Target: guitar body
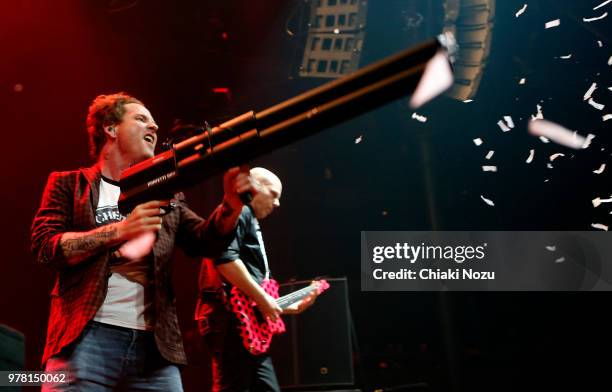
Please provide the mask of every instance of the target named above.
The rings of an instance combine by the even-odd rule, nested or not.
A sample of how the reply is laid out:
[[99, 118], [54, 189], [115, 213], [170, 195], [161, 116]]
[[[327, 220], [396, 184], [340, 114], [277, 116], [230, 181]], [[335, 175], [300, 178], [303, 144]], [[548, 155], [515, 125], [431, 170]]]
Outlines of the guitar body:
[[[285, 325], [280, 317], [275, 322], [264, 318], [260, 312], [256, 308], [256, 304], [241, 291], [237, 287], [233, 287], [230, 294], [230, 305], [239, 322], [239, 331], [245, 348], [253, 355], [259, 355], [268, 351], [273, 335], [285, 332]], [[315, 281], [309, 286], [279, 298], [279, 285], [275, 280], [271, 279], [262, 281], [261, 286], [267, 294], [274, 298], [281, 309], [285, 309], [293, 304], [298, 302], [314, 291], [319, 294], [328, 288], [329, 284], [324, 280]]]
[[[285, 325], [280, 317], [274, 322], [264, 318], [256, 308], [256, 304], [237, 288], [233, 287], [231, 291], [230, 302], [233, 311], [239, 321], [239, 330], [245, 347], [251, 354], [258, 355], [265, 353], [268, 349], [273, 335], [285, 332]], [[265, 292], [277, 300], [279, 296], [278, 292], [279, 286], [274, 279], [264, 280], [261, 285]]]

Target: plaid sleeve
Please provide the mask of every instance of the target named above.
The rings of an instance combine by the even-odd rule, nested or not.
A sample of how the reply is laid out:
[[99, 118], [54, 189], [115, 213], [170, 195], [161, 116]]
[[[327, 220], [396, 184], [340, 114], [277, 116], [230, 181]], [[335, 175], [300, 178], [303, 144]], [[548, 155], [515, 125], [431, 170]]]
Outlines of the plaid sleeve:
[[72, 222], [73, 193], [75, 177], [64, 173], [55, 172], [50, 174], [43, 194], [41, 204], [34, 218], [31, 230], [31, 249], [36, 258], [39, 263], [56, 267], [60, 267], [66, 263], [66, 259], [64, 254], [60, 245], [60, 240], [63, 233], [69, 231], [70, 222]]
[[221, 253], [218, 257], [214, 259], [214, 264], [217, 265], [228, 263], [240, 259], [240, 251], [242, 244], [242, 239], [248, 224], [243, 208], [243, 211], [239, 217], [236, 229], [235, 235], [231, 242]]
[[191, 210], [186, 204], [183, 193], [177, 195], [178, 207], [180, 210], [180, 221], [176, 237], [177, 244], [184, 250], [186, 254], [193, 257], [200, 256], [206, 257], [214, 259], [232, 242], [235, 236], [235, 230], [223, 236], [217, 229], [215, 223], [216, 214], [220, 213], [220, 208], [215, 209], [208, 219], [204, 219]]

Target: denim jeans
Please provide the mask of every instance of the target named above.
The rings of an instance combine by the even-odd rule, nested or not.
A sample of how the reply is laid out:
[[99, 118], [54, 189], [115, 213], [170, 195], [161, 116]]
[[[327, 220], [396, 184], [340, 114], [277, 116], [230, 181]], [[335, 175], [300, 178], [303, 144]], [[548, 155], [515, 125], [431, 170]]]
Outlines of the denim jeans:
[[59, 354], [50, 358], [46, 365], [46, 372], [61, 371], [68, 373], [70, 382], [62, 384], [45, 384], [41, 391], [115, 391], [119, 390], [134, 391], [183, 391], [179, 368], [163, 358], [157, 348], [153, 332], [128, 329], [92, 321], [86, 327], [77, 341], [66, 348]]

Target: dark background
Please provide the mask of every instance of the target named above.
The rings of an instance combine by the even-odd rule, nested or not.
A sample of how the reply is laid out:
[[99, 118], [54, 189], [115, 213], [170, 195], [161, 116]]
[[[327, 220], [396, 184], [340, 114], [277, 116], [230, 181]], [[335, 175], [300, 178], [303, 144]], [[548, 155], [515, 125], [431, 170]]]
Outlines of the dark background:
[[[277, 280], [306, 279], [319, 275], [349, 277], [351, 306], [360, 349], [355, 357], [360, 386], [366, 390], [425, 381], [435, 390], [516, 390], [574, 383], [581, 389], [609, 381], [605, 368], [612, 348], [609, 293], [570, 292], [412, 293], [361, 293], [359, 275], [360, 230], [591, 230], [591, 223], [611, 224], [608, 205], [592, 208], [591, 199], [611, 196], [609, 167], [600, 176], [591, 172], [609, 161], [610, 125], [601, 116], [610, 112], [610, 17], [587, 24], [581, 20], [612, 11], [611, 5], [592, 11], [601, 1], [529, 1], [526, 13], [514, 18], [523, 1], [497, 1], [491, 50], [480, 88], [471, 104], [441, 96], [417, 111], [429, 118], [425, 124], [413, 120], [405, 98], [248, 163], [273, 169], [285, 183], [280, 209], [262, 224], [268, 252]], [[49, 172], [89, 165], [85, 120], [87, 105], [97, 94], [125, 91], [144, 100], [164, 132], [178, 119], [216, 124], [252, 109], [257, 111], [325, 82], [297, 77], [295, 71], [301, 61], [304, 34], [299, 32], [301, 0], [247, 1], [243, 0], [183, 1], [144, 0], [20, 1], [0, 4], [0, 109], [3, 132], [1, 204], [3, 208], [0, 321], [26, 335], [26, 368], [37, 370], [43, 350], [53, 272], [36, 265], [29, 251], [29, 228]], [[440, 32], [444, 16], [441, 1], [369, 0], [362, 66]], [[193, 365], [184, 371], [185, 390], [205, 389], [209, 381], [204, 359], [207, 353], [194, 342], [192, 317], [199, 265], [178, 253], [174, 276], [180, 319]], [[546, 144], [526, 133], [527, 122], [539, 102], [547, 119], [596, 138], [587, 150], [573, 151], [552, 143]], [[220, 178], [213, 178], [186, 192], [193, 208], [206, 216], [222, 198]], [[599, 84], [593, 98], [607, 107], [599, 112], [581, 99], [593, 81]], [[517, 128], [504, 134], [495, 123], [510, 114]], [[425, 16], [419, 25], [410, 27], [406, 18], [415, 13]], [[566, 154], [547, 168], [548, 157], [557, 151]], [[216, 87], [229, 87], [232, 97], [212, 93]], [[545, 22], [561, 18], [560, 27], [544, 30]], [[498, 165], [498, 173], [484, 173], [481, 165]], [[536, 149], [534, 163], [525, 164], [530, 148]], [[494, 208], [484, 204], [479, 195], [494, 200]], [[490, 162], [483, 159], [489, 149], [496, 153]], [[471, 141], [478, 136], [485, 141], [479, 148]], [[573, 53], [570, 60], [558, 58]]]

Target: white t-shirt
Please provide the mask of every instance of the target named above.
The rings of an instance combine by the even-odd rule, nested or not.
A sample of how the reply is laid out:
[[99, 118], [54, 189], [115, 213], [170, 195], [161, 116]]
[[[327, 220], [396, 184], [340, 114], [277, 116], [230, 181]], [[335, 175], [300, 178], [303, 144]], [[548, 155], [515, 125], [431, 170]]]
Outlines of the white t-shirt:
[[[150, 255], [136, 260], [123, 258], [111, 262], [111, 275], [108, 281], [108, 290], [104, 302], [93, 319], [99, 322], [139, 330], [152, 330], [154, 325], [153, 314], [153, 286], [150, 282]], [[103, 177], [100, 182], [98, 206], [95, 213], [96, 226], [100, 226], [125, 219], [119, 212], [118, 205], [120, 190], [118, 183]]]

